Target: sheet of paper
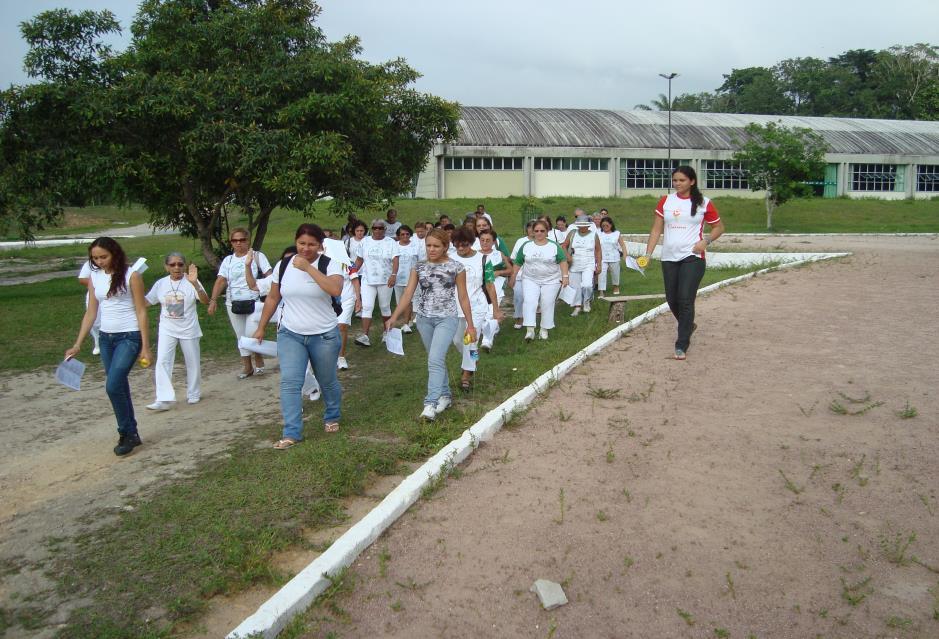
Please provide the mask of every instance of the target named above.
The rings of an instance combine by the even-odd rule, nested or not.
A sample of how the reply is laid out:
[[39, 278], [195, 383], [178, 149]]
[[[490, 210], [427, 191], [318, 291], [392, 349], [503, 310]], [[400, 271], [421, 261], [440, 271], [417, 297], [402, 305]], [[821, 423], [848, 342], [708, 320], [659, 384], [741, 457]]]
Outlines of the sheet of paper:
[[475, 360], [470, 356], [471, 348], [475, 348], [478, 349], [478, 344], [463, 345], [461, 367], [464, 370], [475, 370]]
[[559, 299], [566, 303], [570, 305], [574, 302], [577, 296], [577, 291], [574, 287], [570, 286], [566, 286], [560, 290]]
[[307, 397], [312, 392], [320, 390], [320, 387], [309, 363], [308, 363], [301, 392], [301, 396]]
[[55, 379], [65, 386], [74, 390], [80, 390], [82, 377], [86, 367], [83, 363], [73, 358], [62, 362], [55, 371]]
[[383, 340], [389, 353], [404, 356], [403, 341], [403, 335], [400, 328], [393, 328], [383, 335]]
[[239, 347], [261, 355], [267, 357], [277, 357], [277, 341], [265, 340], [260, 343], [254, 338], [245, 336], [241, 336], [238, 341]]
[[130, 268], [130, 270], [142, 275], [148, 268], [147, 259], [143, 257], [139, 257], [136, 261]]
[[499, 323], [493, 319], [488, 319], [483, 325], [482, 330], [483, 338], [490, 342], [499, 331]]
[[627, 268], [640, 272], [644, 277], [644, 269], [639, 266], [635, 257], [631, 256], [626, 256], [625, 261]]

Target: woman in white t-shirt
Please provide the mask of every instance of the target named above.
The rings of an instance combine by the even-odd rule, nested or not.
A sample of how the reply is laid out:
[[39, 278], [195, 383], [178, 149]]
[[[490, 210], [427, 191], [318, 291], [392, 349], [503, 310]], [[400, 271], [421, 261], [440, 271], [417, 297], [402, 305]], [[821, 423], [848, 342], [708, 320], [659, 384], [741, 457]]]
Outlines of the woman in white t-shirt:
[[599, 236], [602, 256], [601, 269], [598, 280], [598, 290], [602, 293], [606, 293], [608, 272], [613, 285], [613, 295], [620, 295], [620, 261], [627, 252], [624, 238], [616, 228], [612, 218], [608, 217], [601, 218]]
[[371, 345], [369, 334], [375, 303], [377, 299], [381, 316], [385, 321], [391, 314], [391, 299], [399, 269], [399, 246], [395, 240], [385, 236], [386, 221], [377, 217], [371, 224], [371, 235], [363, 239], [361, 243], [355, 246], [350, 257], [355, 260], [355, 266], [359, 275], [362, 304], [362, 334], [355, 339], [356, 344], [367, 347]]
[[116, 417], [119, 440], [113, 451], [118, 456], [127, 455], [141, 444], [131, 397], [128, 376], [138, 358], [141, 366], [149, 366], [152, 356], [149, 345], [149, 331], [143, 282], [140, 274], [130, 270], [125, 252], [115, 240], [109, 237], [101, 237], [93, 241], [88, 252], [91, 263], [88, 303], [75, 344], [65, 351], [65, 360], [71, 359], [79, 353], [82, 342], [89, 333], [100, 308], [101, 312], [101, 326], [99, 336], [102, 363], [106, 374], [106, 390]]
[[522, 276], [523, 294], [523, 321], [526, 328], [525, 340], [530, 342], [535, 336], [536, 316], [540, 306], [541, 319], [539, 339], [548, 340], [548, 330], [555, 328], [554, 310], [557, 297], [562, 285], [566, 286], [569, 282], [567, 257], [563, 248], [557, 243], [547, 239], [549, 225], [541, 219], [535, 221], [532, 230], [534, 239], [523, 244], [513, 259], [516, 279]]
[[570, 233], [564, 246], [571, 254], [570, 273], [570, 284], [575, 290], [572, 316], [577, 316], [582, 311], [590, 313], [590, 307], [593, 291], [593, 276], [600, 271], [601, 248], [598, 234], [594, 231], [592, 222], [586, 215], [576, 218], [575, 225], [575, 230]]
[[340, 296], [343, 288], [342, 264], [320, 254], [325, 238], [321, 228], [313, 224], [301, 224], [294, 235], [298, 253], [274, 273], [274, 281], [261, 313], [261, 323], [253, 337], [261, 342], [264, 336], [264, 326], [282, 300], [281, 319], [277, 334], [277, 347], [281, 373], [280, 401], [284, 425], [282, 438], [273, 445], [277, 449], [286, 449], [303, 440], [302, 391], [306, 370], [309, 363], [319, 384], [324, 405], [323, 427], [328, 434], [339, 431], [341, 388], [337, 376], [337, 364], [340, 348], [340, 335], [332, 298]]
[[[651, 256], [660, 237], [664, 235], [661, 257], [666, 299], [670, 309], [678, 322], [674, 358], [683, 361], [690, 345], [690, 338], [695, 329], [695, 300], [698, 287], [705, 271], [705, 252], [708, 245], [723, 234], [724, 226], [713, 203], [700, 192], [695, 171], [692, 167], [683, 165], [676, 168], [672, 173], [672, 185], [676, 192], [661, 198], [657, 205], [645, 255]], [[703, 228], [706, 223], [711, 227], [710, 237], [704, 239]]]
[[565, 216], [558, 216], [555, 221], [553, 229], [549, 233], [549, 238], [559, 244], [563, 244], [565, 242], [570, 231], [568, 227], [567, 221]]
[[[412, 239], [413, 231], [408, 225], [401, 225], [397, 230], [396, 236], [398, 244], [399, 256], [398, 270], [394, 289], [396, 305], [400, 305], [405, 290], [411, 273], [417, 262], [426, 258], [424, 242]], [[403, 333], [412, 333], [413, 315], [410, 303], [402, 315], [404, 322], [401, 328]]]
[[[209, 315], [215, 315], [218, 298], [227, 287], [226, 304], [227, 311], [236, 339], [236, 345], [240, 337], [252, 335], [259, 326], [260, 313], [259, 294], [248, 286], [245, 274], [247, 269], [246, 263], [250, 248], [250, 236], [247, 230], [241, 227], [236, 227], [230, 231], [229, 240], [233, 248], [233, 254], [225, 257], [220, 266], [207, 311]], [[243, 371], [237, 377], [241, 379], [264, 373], [264, 361], [262, 355], [254, 354], [254, 365], [252, 365], [252, 352], [237, 346], [242, 360]], [[259, 251], [252, 251], [252, 259], [256, 279], [270, 275], [272, 268], [266, 256]]]
[[179, 252], [171, 252], [165, 258], [164, 265], [168, 275], [155, 282], [146, 296], [147, 305], [161, 305], [158, 335], [156, 364], [154, 370], [156, 394], [156, 401], [146, 407], [151, 410], [162, 411], [170, 409], [177, 399], [171, 382], [177, 343], [182, 351], [186, 367], [187, 389], [187, 400], [189, 404], [199, 403], [201, 397], [200, 374], [200, 340], [202, 333], [196, 310], [197, 300], [207, 304], [209, 298], [198, 278], [198, 270], [195, 264], [190, 264], [187, 273], [185, 257]]

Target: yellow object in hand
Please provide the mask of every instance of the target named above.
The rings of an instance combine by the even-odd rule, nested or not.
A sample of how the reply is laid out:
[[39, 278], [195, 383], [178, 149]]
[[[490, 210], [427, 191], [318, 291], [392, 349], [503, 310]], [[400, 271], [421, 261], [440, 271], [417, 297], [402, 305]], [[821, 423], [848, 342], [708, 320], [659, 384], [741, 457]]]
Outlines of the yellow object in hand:
[[649, 258], [645, 256], [640, 256], [636, 261], [638, 266], [641, 268], [645, 268], [648, 266], [649, 262]]
[[464, 345], [468, 345], [473, 342], [473, 341], [469, 333], [465, 333], [463, 339]]
[[150, 362], [147, 358], [143, 357], [139, 358], [139, 363], [142, 368], [148, 368], [150, 364]]

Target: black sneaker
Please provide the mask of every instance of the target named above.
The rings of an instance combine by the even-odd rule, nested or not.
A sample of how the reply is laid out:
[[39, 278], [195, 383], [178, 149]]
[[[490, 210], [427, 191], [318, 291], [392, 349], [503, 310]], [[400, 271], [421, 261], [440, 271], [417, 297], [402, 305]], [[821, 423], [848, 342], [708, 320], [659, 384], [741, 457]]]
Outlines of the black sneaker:
[[138, 446], [142, 444], [138, 433], [135, 433], [131, 435], [120, 434], [118, 444], [113, 448], [115, 455], [120, 456], [124, 456], [130, 454], [136, 446]]

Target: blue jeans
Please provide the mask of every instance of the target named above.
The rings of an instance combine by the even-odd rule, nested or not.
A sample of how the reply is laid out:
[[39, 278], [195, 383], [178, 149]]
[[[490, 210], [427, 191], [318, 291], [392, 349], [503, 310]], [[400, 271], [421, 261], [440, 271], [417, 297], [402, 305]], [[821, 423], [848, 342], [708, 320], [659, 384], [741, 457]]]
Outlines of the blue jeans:
[[106, 375], [106, 392], [110, 400], [116, 418], [118, 433], [122, 435], [132, 435], [137, 433], [137, 424], [131, 398], [128, 376], [141, 351], [142, 345], [141, 335], [139, 331], [108, 333], [102, 331], [99, 335], [100, 354]]
[[428, 354], [428, 373], [427, 394], [424, 399], [424, 405], [435, 404], [441, 396], [451, 397], [446, 360], [447, 351], [455, 335], [459, 321], [459, 317], [429, 317], [418, 315], [416, 321], [417, 328]]
[[338, 422], [340, 418], [341, 387], [337, 377], [337, 363], [341, 341], [338, 326], [322, 334], [304, 335], [295, 333], [281, 326], [277, 333], [277, 348], [281, 374], [280, 387], [280, 399], [282, 414], [284, 420], [283, 437], [298, 441], [302, 439], [303, 426], [302, 419], [302, 388], [308, 361], [311, 365], [320, 386], [322, 400], [324, 404], [324, 423]]

